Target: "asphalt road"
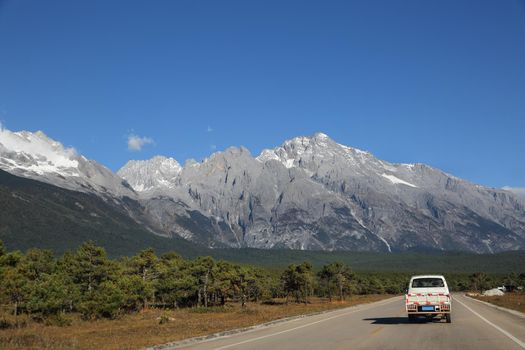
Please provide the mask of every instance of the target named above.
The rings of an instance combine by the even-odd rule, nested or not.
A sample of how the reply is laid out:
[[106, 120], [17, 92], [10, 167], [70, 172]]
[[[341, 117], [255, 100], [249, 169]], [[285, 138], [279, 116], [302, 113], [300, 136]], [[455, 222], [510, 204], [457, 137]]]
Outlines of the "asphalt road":
[[353, 349], [458, 349], [462, 350], [473, 349], [525, 349], [525, 319], [507, 312], [499, 310], [468, 298], [457, 293], [453, 298], [452, 324], [448, 324], [443, 321], [427, 321], [423, 319], [415, 323], [409, 323], [404, 311], [404, 298], [398, 297], [378, 302], [288, 321], [229, 336], [183, 346], [173, 347], [169, 349], [253, 349], [262, 350]]

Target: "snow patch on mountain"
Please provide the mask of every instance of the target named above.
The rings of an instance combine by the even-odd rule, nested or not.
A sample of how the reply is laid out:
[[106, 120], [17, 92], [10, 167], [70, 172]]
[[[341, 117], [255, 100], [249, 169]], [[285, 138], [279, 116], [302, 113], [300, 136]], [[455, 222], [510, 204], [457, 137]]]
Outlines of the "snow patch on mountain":
[[382, 237], [378, 235], [376, 236], [387, 246], [388, 252], [392, 253], [390, 252], [392, 252], [390, 244]]
[[280, 161], [280, 159], [276, 154], [274, 150], [266, 149], [264, 149], [258, 157], [256, 157], [257, 160], [264, 163], [265, 162], [272, 160]]
[[394, 184], [403, 184], [412, 187], [417, 188], [417, 186], [401, 179], [400, 179], [397, 177], [396, 176], [383, 173], [381, 176], [389, 180]]
[[78, 174], [78, 167], [79, 163], [76, 159], [77, 155], [73, 148], [65, 148], [62, 144], [47, 137], [43, 132], [39, 131], [33, 133], [25, 131], [15, 132], [2, 128], [0, 131], [0, 146], [2, 146], [0, 152], [3, 154], [16, 154], [18, 162], [7, 157], [2, 157], [3, 162], [1, 162], [2, 168], [20, 168], [40, 174], [48, 173], [52, 172], [64, 175], [69, 175]]

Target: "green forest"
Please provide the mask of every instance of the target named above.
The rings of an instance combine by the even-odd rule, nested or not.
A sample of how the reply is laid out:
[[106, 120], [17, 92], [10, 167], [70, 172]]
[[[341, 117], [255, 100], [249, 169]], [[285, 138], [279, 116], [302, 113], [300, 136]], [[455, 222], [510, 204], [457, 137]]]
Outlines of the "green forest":
[[[207, 256], [187, 259], [176, 253], [166, 253], [158, 257], [153, 249], [145, 249], [134, 256], [110, 259], [104, 249], [90, 241], [84, 243], [75, 251], [56, 256], [51, 250], [31, 249], [24, 253], [19, 251], [8, 251], [0, 240], [0, 302], [4, 311], [16, 316], [25, 314], [36, 320], [67, 320], [63, 316], [69, 313], [79, 313], [83, 319], [114, 318], [148, 308], [174, 309], [179, 308], [200, 308], [219, 307], [229, 303], [270, 302], [276, 298], [295, 303], [308, 303], [311, 297], [342, 299], [355, 294], [403, 294], [411, 272], [355, 272], [347, 264], [337, 261], [315, 268], [310, 262], [294, 263], [282, 268], [268, 268], [232, 263]], [[445, 275], [452, 291], [481, 290], [504, 284], [525, 285], [525, 274], [487, 274], [479, 272], [474, 274], [457, 273]]]

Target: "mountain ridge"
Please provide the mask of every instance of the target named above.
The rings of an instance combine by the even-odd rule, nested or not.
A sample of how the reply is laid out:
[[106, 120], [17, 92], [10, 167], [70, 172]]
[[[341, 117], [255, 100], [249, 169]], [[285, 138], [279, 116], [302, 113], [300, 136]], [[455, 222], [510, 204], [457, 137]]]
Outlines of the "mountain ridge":
[[[90, 161], [41, 133], [11, 132], [4, 129], [0, 134], [0, 168], [19, 176], [35, 179], [68, 189], [95, 194], [117, 203], [124, 197], [139, 202], [144, 216], [157, 233], [169, 237], [179, 237], [213, 248], [229, 247], [280, 248], [312, 250], [391, 251], [434, 250], [464, 250], [481, 253], [525, 249], [525, 201], [507, 191], [482, 187], [421, 163], [410, 164], [385, 162], [365, 151], [339, 144], [323, 133], [293, 138], [272, 149], [265, 149], [255, 158], [246, 147], [233, 147], [212, 154], [201, 162], [189, 160], [182, 166], [173, 158], [158, 156], [143, 161], [130, 161], [115, 174], [94, 161]], [[44, 145], [35, 150], [28, 140]]]
[[[421, 163], [410, 164], [385, 162], [374, 157], [371, 153], [336, 143], [325, 134], [318, 133], [310, 137], [301, 136], [284, 142], [281, 146], [263, 151], [255, 159], [246, 148], [231, 148], [213, 154], [200, 163], [194, 163], [182, 168], [167, 195], [176, 198], [193, 209], [208, 213], [219, 222], [226, 223], [227, 228], [216, 230], [225, 245], [269, 248], [282, 246], [298, 249], [401, 250], [411, 249], [420, 245], [420, 249], [462, 249], [488, 252], [521, 248], [523, 244], [524, 213], [522, 200], [505, 191], [488, 188], [466, 181]], [[338, 226], [326, 235], [322, 232], [331, 225], [323, 221], [317, 203], [328, 204], [331, 208], [331, 217], [340, 219]], [[154, 189], [138, 195], [147, 198], [156, 216], [168, 218], [166, 211], [154, 206], [156, 193]], [[288, 207], [284, 216], [285, 225], [281, 225], [283, 216], [274, 215], [284, 205]], [[264, 234], [273, 230], [273, 240], [265, 241]], [[231, 220], [231, 207], [237, 215]], [[296, 230], [296, 234], [290, 233], [290, 225]], [[514, 221], [515, 212], [520, 219]], [[250, 197], [248, 204], [241, 203]], [[409, 216], [418, 216], [414, 221]], [[228, 205], [221, 205], [227, 199]], [[457, 210], [459, 214], [449, 215]]]

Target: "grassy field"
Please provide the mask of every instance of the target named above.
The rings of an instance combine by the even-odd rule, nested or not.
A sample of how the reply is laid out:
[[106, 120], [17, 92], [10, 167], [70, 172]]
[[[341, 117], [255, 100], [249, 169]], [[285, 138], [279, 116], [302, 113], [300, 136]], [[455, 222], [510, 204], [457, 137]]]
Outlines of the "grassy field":
[[72, 325], [63, 327], [48, 325], [27, 320], [21, 320], [25, 325], [19, 328], [0, 329], [0, 349], [99, 349], [138, 349], [148, 346], [239, 328], [247, 327], [287, 317], [334, 309], [381, 300], [392, 296], [386, 295], [366, 295], [364, 296], [354, 296], [342, 302], [336, 301], [330, 302], [323, 299], [312, 299], [310, 304], [297, 304], [293, 303], [285, 304], [281, 301], [269, 304], [255, 303], [250, 303], [244, 309], [238, 304], [227, 304], [224, 308], [194, 309], [184, 309], [173, 311], [167, 311], [152, 309], [116, 320], [82, 321], [78, 317], [72, 318]]
[[519, 311], [525, 313], [525, 293], [507, 293], [502, 296], [486, 296], [478, 295], [473, 297], [479, 300], [487, 302], [503, 307]]

